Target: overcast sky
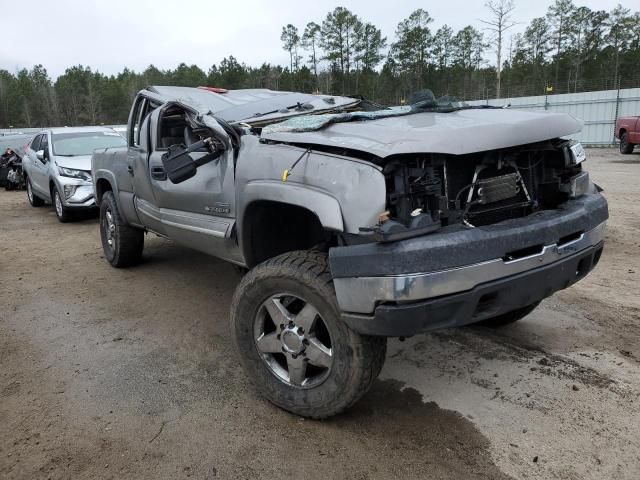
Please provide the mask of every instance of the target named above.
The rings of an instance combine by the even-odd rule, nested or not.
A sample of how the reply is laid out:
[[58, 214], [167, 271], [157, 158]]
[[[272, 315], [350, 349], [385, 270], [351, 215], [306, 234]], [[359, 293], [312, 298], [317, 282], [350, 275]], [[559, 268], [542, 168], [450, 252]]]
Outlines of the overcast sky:
[[[81, 64], [106, 74], [118, 73], [126, 66], [140, 72], [151, 63], [162, 69], [173, 68], [181, 62], [198, 65], [206, 72], [213, 63], [218, 63], [224, 56], [233, 55], [240, 61], [255, 67], [265, 62], [289, 65], [288, 54], [283, 50], [279, 39], [282, 26], [292, 22], [302, 31], [308, 21], [321, 22], [328, 12], [337, 6], [345, 6], [365, 20], [378, 26], [391, 43], [397, 23], [418, 8], [425, 8], [434, 19], [433, 30], [446, 23], [456, 30], [470, 24], [480, 28], [479, 19], [488, 17], [484, 0], [445, 0], [429, 1], [407, 0], [357, 0], [337, 2], [321, 0], [229, 0], [112, 0], [95, 2], [88, 0], [0, 0], [0, 19], [3, 29], [0, 45], [0, 68], [12, 71], [42, 63], [54, 79], [69, 66]], [[551, 0], [514, 0], [517, 6], [512, 18], [522, 23], [510, 32], [521, 31], [532, 18], [544, 15]], [[620, 0], [574, 0], [576, 4], [610, 11]], [[623, 5], [636, 11], [640, 6], [640, 0], [622, 0]]]

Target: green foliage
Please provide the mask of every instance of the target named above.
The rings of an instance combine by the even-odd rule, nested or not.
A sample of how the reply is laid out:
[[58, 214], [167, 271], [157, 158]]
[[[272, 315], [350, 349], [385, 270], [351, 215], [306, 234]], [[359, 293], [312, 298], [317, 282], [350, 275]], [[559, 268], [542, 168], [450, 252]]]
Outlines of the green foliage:
[[[377, 27], [344, 7], [336, 7], [320, 22], [308, 21], [301, 35], [296, 25], [288, 24], [281, 29], [282, 47], [291, 55], [287, 67], [267, 63], [257, 66], [248, 66], [230, 55], [204, 72], [199, 66], [180, 63], [174, 70], [162, 70], [151, 64], [142, 73], [126, 69], [115, 75], [105, 75], [86, 66], [71, 66], [53, 82], [43, 65], [12, 72], [0, 69], [0, 127], [33, 127], [62, 125], [117, 124], [126, 122], [131, 103], [137, 92], [148, 85], [217, 86], [231, 89], [252, 88], [354, 95], [362, 95], [381, 104], [399, 104], [407, 101], [415, 90], [431, 88], [437, 96], [451, 95], [466, 99], [491, 98], [496, 95], [496, 68], [484, 60], [490, 56], [489, 41], [496, 47], [496, 38], [485, 39], [482, 31], [470, 25], [455, 33], [447, 24], [435, 29], [433, 20], [427, 11], [419, 9], [398, 23], [394, 37], [388, 42]], [[535, 18], [526, 26], [523, 33], [502, 39], [502, 97], [544, 94], [547, 85], [553, 87], [553, 93], [560, 93], [634, 86], [640, 86], [640, 12], [633, 12], [619, 5], [609, 12], [576, 6], [572, 0], [555, 0], [543, 17]], [[511, 7], [511, 2], [497, 0], [486, 5]], [[496, 23], [490, 20], [483, 22], [491, 26]]]

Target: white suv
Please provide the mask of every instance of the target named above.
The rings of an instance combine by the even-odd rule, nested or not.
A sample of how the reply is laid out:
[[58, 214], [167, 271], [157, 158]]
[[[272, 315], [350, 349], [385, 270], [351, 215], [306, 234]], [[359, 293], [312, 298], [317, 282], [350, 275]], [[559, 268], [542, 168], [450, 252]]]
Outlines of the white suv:
[[23, 167], [25, 175], [28, 200], [33, 207], [42, 206], [46, 200], [55, 206], [56, 215], [61, 222], [68, 222], [72, 217], [73, 211], [95, 208], [94, 191], [91, 174], [91, 156], [94, 150], [115, 147], [126, 146], [126, 141], [122, 136], [110, 128], [98, 127], [83, 127], [71, 128], [65, 127], [45, 130], [36, 135], [27, 148], [23, 160]]

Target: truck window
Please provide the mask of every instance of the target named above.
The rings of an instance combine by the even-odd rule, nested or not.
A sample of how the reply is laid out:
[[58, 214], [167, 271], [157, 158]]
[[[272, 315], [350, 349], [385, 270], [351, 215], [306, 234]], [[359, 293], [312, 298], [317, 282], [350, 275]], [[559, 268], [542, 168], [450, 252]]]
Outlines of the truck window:
[[139, 147], [140, 143], [140, 132], [143, 119], [147, 104], [147, 98], [140, 96], [137, 100], [135, 106], [132, 129], [129, 133], [130, 138], [129, 139], [130, 145], [137, 147]]
[[166, 149], [172, 145], [185, 144], [185, 133], [186, 129], [189, 129], [185, 116], [185, 112], [183, 110], [175, 108], [171, 108], [162, 112], [159, 121], [157, 148], [158, 150]]

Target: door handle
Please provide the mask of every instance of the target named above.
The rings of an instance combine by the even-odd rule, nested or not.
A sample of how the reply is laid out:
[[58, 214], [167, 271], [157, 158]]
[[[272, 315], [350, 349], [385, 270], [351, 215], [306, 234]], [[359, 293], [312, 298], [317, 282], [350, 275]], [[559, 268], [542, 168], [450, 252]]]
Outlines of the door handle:
[[134, 170], [132, 166], [130, 165], [128, 166], [127, 167], [127, 172], [132, 176], [134, 176]]
[[151, 177], [156, 180], [163, 181], [167, 179], [167, 174], [163, 166], [153, 166], [151, 169]]

